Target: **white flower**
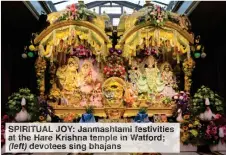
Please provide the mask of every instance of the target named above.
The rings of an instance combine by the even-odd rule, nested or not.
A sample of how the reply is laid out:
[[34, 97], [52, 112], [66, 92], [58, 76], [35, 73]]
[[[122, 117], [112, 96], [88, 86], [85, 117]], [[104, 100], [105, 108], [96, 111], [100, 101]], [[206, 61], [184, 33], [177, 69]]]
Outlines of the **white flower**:
[[158, 20], [155, 22], [160, 23], [160, 21]]

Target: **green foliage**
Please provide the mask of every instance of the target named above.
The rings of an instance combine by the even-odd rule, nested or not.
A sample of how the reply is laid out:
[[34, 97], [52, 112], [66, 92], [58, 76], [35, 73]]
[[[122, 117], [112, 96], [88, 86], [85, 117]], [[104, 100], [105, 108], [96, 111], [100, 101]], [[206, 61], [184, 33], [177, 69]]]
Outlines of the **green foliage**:
[[94, 107], [92, 106], [87, 106], [85, 110], [87, 112], [85, 113], [92, 114], [93, 114], [94, 110]]
[[38, 101], [34, 94], [31, 94], [30, 90], [27, 88], [23, 88], [25, 89], [19, 89], [19, 92], [13, 93], [9, 98], [8, 96], [7, 110], [7, 114], [11, 117], [15, 117], [17, 113], [21, 111], [22, 107], [21, 104], [22, 98], [25, 98], [26, 102], [26, 103], [25, 107], [28, 112], [31, 116], [31, 121], [34, 121], [38, 119], [38, 115], [39, 109]]
[[139, 109], [139, 113], [143, 114], [147, 113], [147, 110], [149, 110], [145, 107], [143, 107]]
[[217, 94], [213, 92], [210, 88], [203, 86], [195, 93], [195, 94], [193, 98], [192, 107], [191, 105], [191, 110], [195, 116], [196, 115], [197, 115], [204, 112], [206, 108], [205, 103], [205, 99], [208, 98], [209, 98], [210, 103], [210, 107], [213, 112], [213, 113], [217, 114], [223, 114], [224, 112], [224, 108], [223, 99]]

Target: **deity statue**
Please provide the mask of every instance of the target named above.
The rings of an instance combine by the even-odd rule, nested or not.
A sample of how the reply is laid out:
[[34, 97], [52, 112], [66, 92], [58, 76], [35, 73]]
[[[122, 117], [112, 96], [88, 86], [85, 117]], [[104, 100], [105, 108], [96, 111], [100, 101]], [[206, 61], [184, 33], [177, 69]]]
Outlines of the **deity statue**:
[[176, 90], [172, 89], [176, 87], [176, 80], [175, 82], [171, 66], [170, 65], [168, 62], [166, 62], [162, 64], [161, 69], [161, 73], [162, 79], [164, 83], [165, 86], [163, 91], [162, 93], [163, 95], [171, 98], [172, 97], [175, 95], [175, 91]]
[[124, 92], [126, 86], [125, 82], [121, 78], [113, 77], [108, 79], [104, 82], [104, 83], [102, 87], [104, 97], [105, 101], [105, 104], [107, 104], [107, 106], [114, 107], [118, 107], [123, 106]]
[[97, 73], [94, 71], [92, 63], [88, 60], [85, 60], [82, 65], [79, 75], [79, 81], [80, 79], [79, 83], [81, 84], [79, 84], [81, 91], [82, 92], [86, 94], [90, 94], [93, 89], [93, 84], [97, 79]]
[[132, 83], [132, 87], [130, 87], [134, 90], [138, 89], [137, 88], [137, 84], [138, 80], [141, 75], [141, 73], [138, 65], [136, 61], [133, 61], [131, 69], [128, 71], [129, 75], [130, 82]]
[[125, 90], [124, 100], [128, 105], [130, 107], [137, 107], [136, 102], [138, 96], [138, 92], [136, 90], [132, 89], [133, 87], [131, 83], [128, 83], [126, 91]]
[[94, 87], [91, 93], [90, 100], [90, 106], [98, 107], [102, 107], [103, 106], [102, 102], [102, 98], [101, 85], [100, 83], [97, 83]]
[[146, 76], [145, 75], [141, 75], [140, 77], [139, 75], [139, 78], [137, 82], [137, 86], [139, 94], [140, 93], [145, 93], [149, 92], [149, 89]]
[[150, 64], [148, 64], [148, 68], [145, 69], [145, 73], [147, 78], [147, 83], [150, 90], [150, 93], [154, 94], [162, 92], [164, 88], [164, 84], [162, 80], [161, 79], [161, 74], [157, 66], [157, 63], [154, 59], [154, 65], [153, 67], [153, 62]]
[[76, 90], [78, 86], [78, 73], [77, 71], [79, 66], [78, 65], [79, 60], [76, 56], [75, 58], [70, 58], [68, 59], [68, 63], [67, 68], [65, 73], [66, 73], [65, 83], [64, 88], [65, 90], [71, 92]]

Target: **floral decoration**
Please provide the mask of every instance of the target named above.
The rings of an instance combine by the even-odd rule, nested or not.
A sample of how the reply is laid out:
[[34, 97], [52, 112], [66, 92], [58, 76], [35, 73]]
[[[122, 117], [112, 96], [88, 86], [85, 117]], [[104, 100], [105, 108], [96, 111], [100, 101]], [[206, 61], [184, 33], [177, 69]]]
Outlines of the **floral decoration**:
[[46, 64], [46, 60], [43, 58], [39, 57], [36, 61], [36, 65], [35, 66], [36, 70], [36, 74], [37, 80], [38, 90], [40, 90], [40, 95], [44, 95], [45, 87], [44, 78], [45, 78], [44, 74], [45, 76]]
[[79, 3], [77, 4], [73, 4], [66, 7], [66, 10], [58, 20], [60, 21], [65, 20], [84, 20], [88, 21], [89, 20], [93, 20], [91, 19], [96, 17], [96, 16], [92, 11], [88, 10], [84, 4], [83, 3]]
[[206, 144], [218, 144], [218, 143], [220, 139], [218, 133], [218, 125], [217, 127], [213, 121], [211, 121], [209, 125], [208, 124], [205, 132], [205, 134], [204, 139]]
[[150, 21], [153, 25], [158, 26], [163, 26], [165, 22], [166, 20], [167, 22], [168, 16], [168, 12], [167, 12], [162, 8], [161, 7], [156, 5], [153, 5], [148, 7], [147, 6], [145, 14], [139, 18], [138, 19], [136, 23], [137, 24], [142, 23], [140, 22], [145, 22]]
[[13, 117], [13, 119], [16, 115], [16, 114], [20, 112], [22, 107], [21, 106], [21, 101], [23, 97], [26, 101], [26, 103], [25, 108], [30, 115], [31, 117], [31, 121], [33, 121], [37, 119], [38, 117], [39, 107], [36, 96], [33, 94], [31, 92], [28, 88], [22, 88], [24, 89], [19, 89], [19, 92], [14, 93], [9, 97], [8, 98], [7, 108], [7, 113], [9, 117]]
[[76, 119], [78, 116], [76, 114], [72, 113], [65, 113], [63, 117], [63, 121], [66, 122], [73, 122], [75, 118]]
[[192, 108], [191, 111], [192, 111], [194, 115], [198, 115], [206, 110], [205, 99], [208, 98], [209, 100], [210, 105], [209, 105], [211, 110], [212, 110], [214, 114], [223, 114], [224, 112], [224, 108], [223, 99], [217, 94], [213, 92], [210, 88], [203, 86], [194, 94], [193, 100], [191, 108]]
[[201, 128], [202, 126], [198, 119], [194, 118], [190, 118], [190, 116], [189, 115], [185, 115], [184, 118], [185, 121], [181, 124], [181, 141], [182, 143], [188, 145], [186, 144], [191, 144], [195, 145], [196, 144], [199, 142], [200, 135], [202, 135], [201, 132], [202, 132]]
[[187, 114], [190, 113], [190, 108], [189, 110], [190, 106], [189, 107], [190, 103], [189, 105], [190, 98], [190, 94], [183, 91], [179, 91], [181, 92], [176, 94], [173, 96], [173, 99], [177, 105], [177, 109], [181, 108], [179, 109], [181, 109], [183, 114]]
[[39, 116], [40, 114], [39, 119], [41, 121], [48, 121], [48, 122], [52, 120], [49, 120], [48, 119], [49, 116], [50, 118], [54, 116], [54, 111], [53, 107], [48, 104], [46, 100], [39, 97], [39, 114], [40, 112]]
[[122, 57], [120, 57], [117, 55], [114, 54], [107, 57], [106, 66], [105, 64], [103, 72], [106, 78], [112, 77], [116, 77], [125, 78], [126, 74], [126, 70], [124, 66], [124, 62]]
[[88, 49], [84, 47], [86, 46], [81, 45], [79, 46], [78, 46], [75, 48], [73, 50], [70, 54], [71, 56], [75, 56], [79, 58], [86, 58], [92, 56], [92, 52]]
[[5, 143], [5, 123], [10, 122], [10, 119], [8, 115], [4, 115], [1, 120], [1, 145], [3, 146]]
[[189, 92], [191, 87], [192, 82], [191, 78], [193, 69], [195, 68], [195, 63], [192, 58], [188, 58], [190, 59], [186, 59], [183, 64], [183, 69], [185, 76], [184, 78], [185, 82], [185, 86], [184, 90]]

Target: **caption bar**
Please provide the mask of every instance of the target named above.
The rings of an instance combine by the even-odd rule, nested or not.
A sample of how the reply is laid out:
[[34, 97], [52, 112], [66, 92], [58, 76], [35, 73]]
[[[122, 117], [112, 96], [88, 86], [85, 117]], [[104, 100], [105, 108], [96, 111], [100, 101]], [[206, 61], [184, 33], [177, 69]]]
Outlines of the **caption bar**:
[[119, 152], [124, 153], [131, 153], [135, 152], [139, 153], [143, 152], [152, 153], [150, 152], [169, 153], [180, 153], [180, 127], [178, 123], [87, 123], [61, 123], [63, 124], [55, 123], [7, 123], [6, 128], [6, 152], [11, 153], [18, 153], [22, 152], [27, 153], [43, 153], [52, 152], [97, 153], [101, 153], [106, 152], [111, 153], [115, 153]]

